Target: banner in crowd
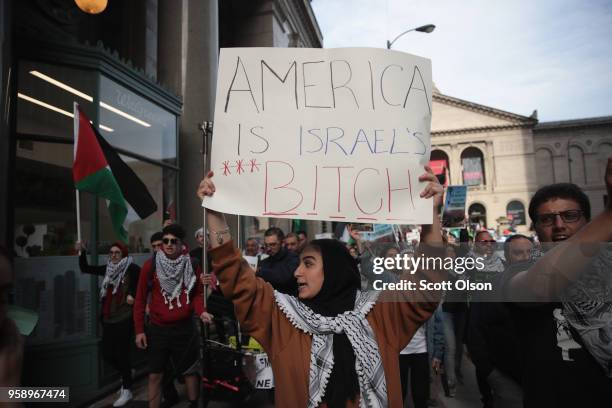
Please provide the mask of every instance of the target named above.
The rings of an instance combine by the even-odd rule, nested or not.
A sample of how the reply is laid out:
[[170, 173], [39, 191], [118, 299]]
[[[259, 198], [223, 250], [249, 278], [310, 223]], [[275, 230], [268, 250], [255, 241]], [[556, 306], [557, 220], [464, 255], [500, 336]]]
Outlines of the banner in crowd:
[[432, 97], [431, 64], [429, 60], [400, 52], [381, 49], [352, 48], [338, 49], [262, 48], [230, 48], [221, 50], [218, 77], [211, 164], [217, 191], [213, 198], [204, 200], [203, 206], [219, 211], [245, 215], [353, 222], [396, 224], [430, 224], [432, 220], [432, 201], [420, 199], [419, 195], [425, 185], [418, 180], [429, 160]]
[[466, 219], [465, 215], [466, 211], [467, 189], [467, 185], [452, 185], [447, 187], [442, 218], [442, 226], [446, 228], [461, 228], [465, 227]]

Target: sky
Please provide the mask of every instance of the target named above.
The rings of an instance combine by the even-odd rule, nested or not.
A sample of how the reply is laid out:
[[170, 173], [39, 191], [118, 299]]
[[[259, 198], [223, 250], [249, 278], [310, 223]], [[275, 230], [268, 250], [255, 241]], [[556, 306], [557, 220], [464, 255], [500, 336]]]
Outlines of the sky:
[[393, 49], [406, 52], [431, 59], [434, 84], [443, 94], [529, 117], [536, 108], [540, 122], [612, 115], [612, 0], [312, 0], [311, 3], [323, 35], [324, 48], [347, 47], [386, 47], [386, 42], [406, 30], [431, 23], [436, 25], [435, 31], [429, 34], [411, 31], [393, 43]]

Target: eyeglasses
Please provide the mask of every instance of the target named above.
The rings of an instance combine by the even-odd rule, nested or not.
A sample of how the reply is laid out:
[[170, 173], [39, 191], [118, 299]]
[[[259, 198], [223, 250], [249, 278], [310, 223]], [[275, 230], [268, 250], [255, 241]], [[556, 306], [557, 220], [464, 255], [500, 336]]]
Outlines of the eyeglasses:
[[123, 253], [120, 251], [111, 251], [108, 253], [112, 256], [113, 255], [120, 255]]
[[279, 242], [276, 242], [272, 243], [264, 243], [264, 247], [269, 248], [267, 247], [272, 248], [279, 246], [280, 244]]
[[163, 244], [167, 245], [171, 244], [172, 245], [176, 245], [179, 241], [179, 239], [175, 238], [165, 238], [162, 240]]
[[537, 219], [537, 223], [543, 226], [551, 226], [555, 221], [557, 216], [560, 216], [563, 222], [568, 223], [574, 223], [581, 219], [583, 214], [582, 210], [568, 210], [566, 211], [551, 213], [538, 214]]

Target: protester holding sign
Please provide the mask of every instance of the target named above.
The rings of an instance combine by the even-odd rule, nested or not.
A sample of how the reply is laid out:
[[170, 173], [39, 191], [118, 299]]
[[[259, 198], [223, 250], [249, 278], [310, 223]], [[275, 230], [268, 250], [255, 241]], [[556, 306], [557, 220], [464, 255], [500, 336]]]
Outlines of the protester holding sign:
[[[439, 300], [439, 293], [416, 291], [410, 293], [396, 292], [385, 302], [377, 300], [380, 292], [360, 292], [360, 278], [356, 263], [342, 243], [331, 239], [313, 240], [301, 253], [299, 266], [295, 272], [299, 287], [297, 297], [281, 294], [255, 275], [233, 243], [223, 214], [208, 209], [207, 224], [211, 235], [213, 266], [225, 295], [233, 300], [237, 316], [243, 328], [262, 344], [271, 361], [276, 385], [276, 402], [278, 406], [315, 407], [341, 407], [352, 406], [399, 407], [403, 406], [399, 376], [398, 354], [408, 343], [420, 325], [431, 316]], [[418, 179], [427, 184], [420, 198], [433, 198], [433, 207], [437, 209], [441, 201], [443, 189], [430, 169]], [[423, 225], [422, 242], [429, 244], [442, 244], [439, 220], [436, 215], [430, 225]], [[199, 186], [198, 193], [201, 200], [216, 193], [211, 171]], [[420, 271], [431, 281], [440, 281], [444, 273], [435, 271]], [[413, 301], [417, 297], [421, 302]]]

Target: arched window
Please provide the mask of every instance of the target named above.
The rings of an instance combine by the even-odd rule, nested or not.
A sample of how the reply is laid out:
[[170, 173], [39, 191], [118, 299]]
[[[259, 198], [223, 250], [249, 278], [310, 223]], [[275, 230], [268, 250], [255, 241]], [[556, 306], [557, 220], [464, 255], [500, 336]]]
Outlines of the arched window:
[[575, 145], [569, 146], [569, 160], [570, 182], [577, 184], [586, 184], [586, 171], [584, 157], [584, 152], [581, 147]]
[[607, 164], [608, 157], [612, 156], [612, 143], [604, 143], [600, 145], [597, 150], [598, 152], [599, 163], [598, 166], [600, 170], [600, 177], [598, 181], [603, 182]]
[[554, 169], [552, 152], [545, 148], [541, 148], [536, 150], [536, 179], [539, 185], [546, 185], [555, 183], [555, 173]]
[[525, 207], [522, 202], [515, 200], [510, 202], [509, 202], [506, 208], [507, 218], [512, 221], [512, 225], [526, 225]]
[[448, 156], [444, 151], [440, 150], [432, 150], [429, 164], [433, 171], [436, 176], [441, 184], [447, 186], [450, 182], [450, 175], [449, 160]]
[[475, 204], [470, 205], [468, 211], [469, 218], [470, 224], [479, 224], [481, 228], [486, 228], [487, 225], [486, 220], [486, 209], [483, 205], [478, 203], [473, 203]]
[[462, 152], [461, 157], [463, 184], [470, 186], [474, 186], [485, 185], [484, 159], [482, 151], [475, 147], [468, 147]]

